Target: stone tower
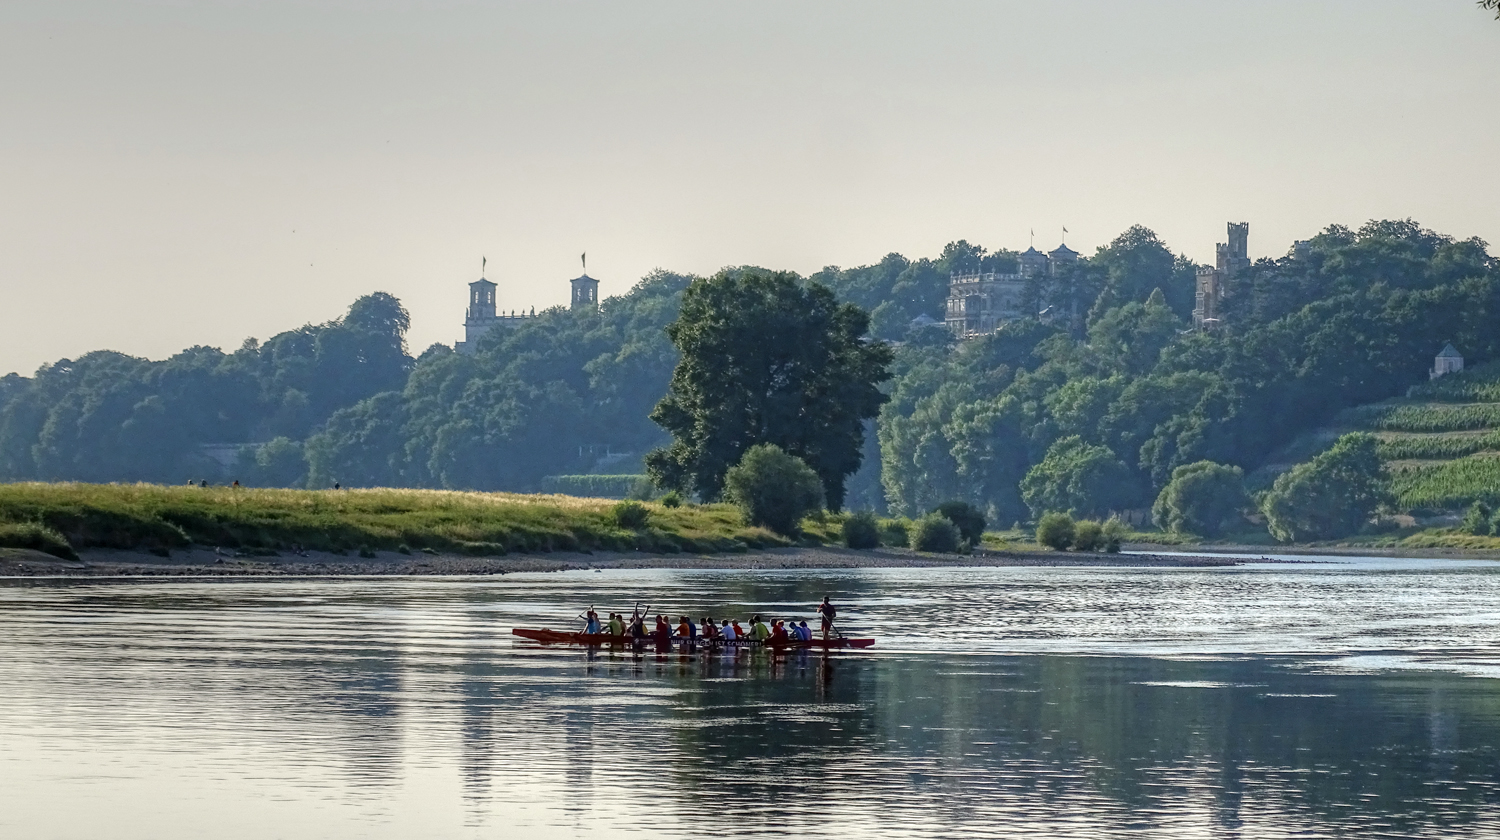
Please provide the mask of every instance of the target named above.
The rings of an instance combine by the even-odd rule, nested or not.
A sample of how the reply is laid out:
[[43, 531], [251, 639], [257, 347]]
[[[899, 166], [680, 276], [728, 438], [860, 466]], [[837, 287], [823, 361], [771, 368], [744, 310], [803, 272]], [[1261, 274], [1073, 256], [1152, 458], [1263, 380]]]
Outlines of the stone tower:
[[571, 280], [572, 293], [571, 308], [575, 310], [597, 310], [599, 305], [598, 298], [599, 281], [585, 274]]
[[470, 283], [469, 303], [464, 324], [466, 338], [455, 343], [455, 351], [466, 354], [473, 353], [479, 340], [495, 328], [513, 328], [523, 324], [528, 316], [524, 313], [518, 315], [513, 311], [508, 315], [497, 312], [497, 284], [482, 277], [478, 280]]
[[1248, 223], [1228, 223], [1228, 242], [1218, 244], [1216, 248], [1216, 264], [1214, 268], [1204, 268], [1197, 271], [1195, 308], [1193, 314], [1195, 326], [1201, 329], [1211, 329], [1220, 323], [1220, 303], [1229, 293], [1229, 283], [1239, 274], [1249, 268], [1251, 261], [1248, 256]]

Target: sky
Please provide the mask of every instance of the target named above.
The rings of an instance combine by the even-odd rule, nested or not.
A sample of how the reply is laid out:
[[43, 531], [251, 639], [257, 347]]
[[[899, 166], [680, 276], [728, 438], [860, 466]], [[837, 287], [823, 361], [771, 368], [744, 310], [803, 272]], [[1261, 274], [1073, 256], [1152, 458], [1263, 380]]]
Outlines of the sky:
[[1055, 247], [1066, 226], [1068, 245], [1088, 254], [1134, 223], [1151, 227], [1176, 251], [1209, 263], [1229, 221], [1249, 221], [1251, 256], [1276, 256], [1330, 224], [1405, 217], [1456, 237], [1500, 241], [1500, 23], [1469, 0], [923, 0], [919, 2], [583, 2], [283, 2], [6, 0], [0, 21], [0, 375], [107, 349], [158, 359], [200, 343], [234, 350], [245, 340], [339, 317], [358, 295], [389, 291], [412, 312], [411, 349], [459, 340], [468, 289], [485, 257], [503, 311], [565, 304], [583, 252], [604, 296], [624, 293], [654, 268], [701, 274], [745, 263], [803, 272], [873, 263], [889, 252], [932, 257], [957, 238], [996, 248]]

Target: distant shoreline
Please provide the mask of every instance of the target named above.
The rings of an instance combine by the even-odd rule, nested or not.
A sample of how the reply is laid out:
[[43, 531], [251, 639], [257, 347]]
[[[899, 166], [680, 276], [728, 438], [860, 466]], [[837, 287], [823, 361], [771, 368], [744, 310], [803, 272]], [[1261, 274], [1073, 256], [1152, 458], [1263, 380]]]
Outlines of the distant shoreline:
[[334, 577], [483, 575], [599, 569], [708, 569], [735, 570], [972, 567], [1153, 567], [1170, 568], [1225, 567], [1243, 564], [1244, 560], [1219, 556], [1132, 554], [1097, 554], [1047, 551], [981, 552], [971, 555], [929, 554], [900, 549], [855, 550], [831, 547], [808, 548], [796, 547], [723, 554], [663, 554], [640, 552], [564, 552], [490, 557], [381, 551], [371, 558], [307, 551], [306, 556], [285, 552], [275, 556], [238, 556], [203, 548], [174, 551], [166, 558], [143, 551], [91, 550], [80, 552], [81, 562], [72, 562], [28, 550], [0, 550], [0, 576], [57, 576], [87, 578], [236, 577]]

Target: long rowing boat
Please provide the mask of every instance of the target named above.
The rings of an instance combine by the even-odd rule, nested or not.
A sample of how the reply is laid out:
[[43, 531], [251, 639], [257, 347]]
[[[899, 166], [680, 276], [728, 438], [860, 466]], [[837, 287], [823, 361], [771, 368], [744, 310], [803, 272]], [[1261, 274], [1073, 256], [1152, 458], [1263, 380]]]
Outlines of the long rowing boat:
[[[613, 645], [637, 644], [646, 645], [658, 644], [653, 635], [639, 640], [626, 636], [559, 631], [544, 629], [514, 628], [512, 634], [544, 644]], [[705, 646], [730, 644], [748, 646], [757, 645], [778, 650], [867, 648], [873, 646], [875, 639], [841, 637], [808, 641], [796, 640], [771, 640], [761, 643], [746, 640], [734, 642], [720, 640], [696, 639], [691, 642]], [[669, 643], [685, 643], [691, 640], [673, 636]]]

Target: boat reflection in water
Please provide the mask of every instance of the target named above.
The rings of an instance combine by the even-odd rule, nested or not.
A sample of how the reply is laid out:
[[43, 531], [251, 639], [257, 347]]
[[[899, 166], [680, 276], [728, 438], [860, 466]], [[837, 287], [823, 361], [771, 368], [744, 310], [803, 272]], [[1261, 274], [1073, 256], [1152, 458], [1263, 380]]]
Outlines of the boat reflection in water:
[[[1500, 834], [1500, 694], [1493, 676], [1500, 579], [1485, 565], [1196, 571], [929, 570], [823, 573], [642, 573], [512, 576], [499, 580], [268, 581], [119, 584], [18, 582], [0, 587], [0, 832], [5, 837], [312, 837], [628, 836], [1053, 837], [1478, 836]], [[650, 601], [701, 615], [806, 615], [830, 591], [853, 632], [878, 638], [878, 647], [859, 652], [669, 651], [543, 645], [510, 636], [512, 626], [566, 626], [578, 603]], [[1012, 630], [981, 639], [951, 617]]]

